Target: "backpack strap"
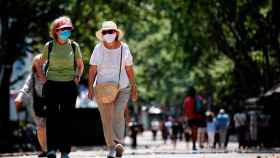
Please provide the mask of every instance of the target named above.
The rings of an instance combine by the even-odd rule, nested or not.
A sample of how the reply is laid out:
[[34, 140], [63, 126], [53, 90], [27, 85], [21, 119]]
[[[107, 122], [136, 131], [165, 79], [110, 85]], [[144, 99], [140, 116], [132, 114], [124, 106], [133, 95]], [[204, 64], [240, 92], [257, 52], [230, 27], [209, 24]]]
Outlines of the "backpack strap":
[[70, 40], [72, 51], [73, 49], [74, 57], [74, 69], [76, 73], [76, 67], [77, 69], [75, 58], [76, 60], [76, 43], [75, 45], [73, 40]]
[[48, 50], [47, 57], [48, 59], [46, 64], [44, 68], [44, 72], [46, 76], [46, 74], [49, 66], [50, 60], [50, 54], [52, 50], [53, 46], [53, 40], [52, 40], [48, 42]]

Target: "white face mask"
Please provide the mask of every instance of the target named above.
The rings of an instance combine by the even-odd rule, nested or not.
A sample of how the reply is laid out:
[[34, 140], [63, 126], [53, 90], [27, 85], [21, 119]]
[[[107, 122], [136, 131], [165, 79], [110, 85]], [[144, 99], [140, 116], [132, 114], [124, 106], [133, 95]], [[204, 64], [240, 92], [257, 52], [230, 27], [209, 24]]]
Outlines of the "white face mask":
[[104, 41], [108, 43], [112, 43], [116, 38], [116, 33], [112, 33], [114, 34], [107, 34], [103, 35], [103, 37]]

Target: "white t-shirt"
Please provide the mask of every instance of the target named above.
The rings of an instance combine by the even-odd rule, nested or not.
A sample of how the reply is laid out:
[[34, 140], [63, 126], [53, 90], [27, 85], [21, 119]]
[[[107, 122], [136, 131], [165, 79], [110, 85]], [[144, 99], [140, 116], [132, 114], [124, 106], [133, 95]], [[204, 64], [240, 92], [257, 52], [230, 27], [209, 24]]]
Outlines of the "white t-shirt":
[[[119, 77], [120, 66], [121, 52], [121, 47], [114, 49], [109, 49], [105, 47], [102, 43], [98, 43], [94, 49], [90, 59], [90, 65], [97, 65], [97, 74], [96, 78], [95, 83], [104, 83], [111, 82], [118, 83]], [[128, 45], [124, 43], [122, 43], [122, 59], [121, 72], [119, 84], [121, 89], [129, 86], [129, 81], [125, 68], [125, 66], [129, 66], [133, 65], [133, 58], [130, 52]]]
[[234, 124], [235, 122], [235, 127], [239, 127], [246, 124], [247, 117], [245, 113], [236, 113], [234, 116], [234, 122], [235, 120]]

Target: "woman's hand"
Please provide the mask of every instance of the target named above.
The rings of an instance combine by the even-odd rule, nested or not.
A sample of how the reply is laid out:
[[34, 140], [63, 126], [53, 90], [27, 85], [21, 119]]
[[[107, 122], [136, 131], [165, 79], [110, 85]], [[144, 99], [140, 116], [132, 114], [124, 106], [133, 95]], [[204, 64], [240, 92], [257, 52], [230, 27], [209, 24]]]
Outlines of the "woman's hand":
[[91, 100], [93, 100], [94, 96], [95, 96], [94, 91], [93, 89], [89, 88], [88, 93], [88, 98]]
[[23, 103], [22, 98], [18, 95], [15, 100], [16, 108], [18, 110], [20, 110], [22, 107]]
[[136, 102], [138, 99], [138, 94], [136, 85], [133, 85], [131, 88], [131, 98], [133, 102]]
[[133, 66], [125, 66], [126, 72], [127, 72], [127, 76], [128, 76], [131, 88], [131, 98], [133, 102], [136, 102], [138, 98], [138, 94], [136, 84], [134, 77], [134, 73]]
[[74, 80], [74, 82], [77, 84], [75, 85], [79, 85], [80, 79], [79, 75], [78, 77], [77, 75]]

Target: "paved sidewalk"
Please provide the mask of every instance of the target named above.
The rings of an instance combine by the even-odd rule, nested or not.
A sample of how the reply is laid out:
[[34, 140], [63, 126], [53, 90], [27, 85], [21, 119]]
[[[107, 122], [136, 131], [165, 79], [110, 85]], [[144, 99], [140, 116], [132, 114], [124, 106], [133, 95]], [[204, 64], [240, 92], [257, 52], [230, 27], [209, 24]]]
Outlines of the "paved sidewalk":
[[[144, 132], [143, 134], [138, 136], [138, 143], [139, 145], [137, 149], [132, 149], [129, 145], [131, 140], [127, 137], [125, 141], [127, 145], [123, 158], [255, 158], [259, 157], [264, 158], [280, 158], [280, 150], [277, 149], [261, 150], [254, 149], [243, 151], [242, 152], [237, 150], [237, 143], [230, 142], [227, 150], [215, 149], [217, 150], [207, 149], [200, 149], [197, 151], [191, 151], [191, 143], [187, 144], [184, 142], [178, 142], [176, 148], [172, 145], [171, 141], [167, 141], [167, 144], [163, 144], [163, 143], [159, 136], [156, 141], [152, 141], [152, 136], [151, 132]], [[71, 158], [106, 158], [106, 154], [103, 147], [74, 147], [70, 155]], [[17, 157], [30, 158], [35, 158], [37, 157], [36, 153], [16, 153], [12, 154], [0, 154], [0, 157], [8, 157], [13, 158]], [[60, 155], [58, 152], [57, 156], [60, 157]]]

